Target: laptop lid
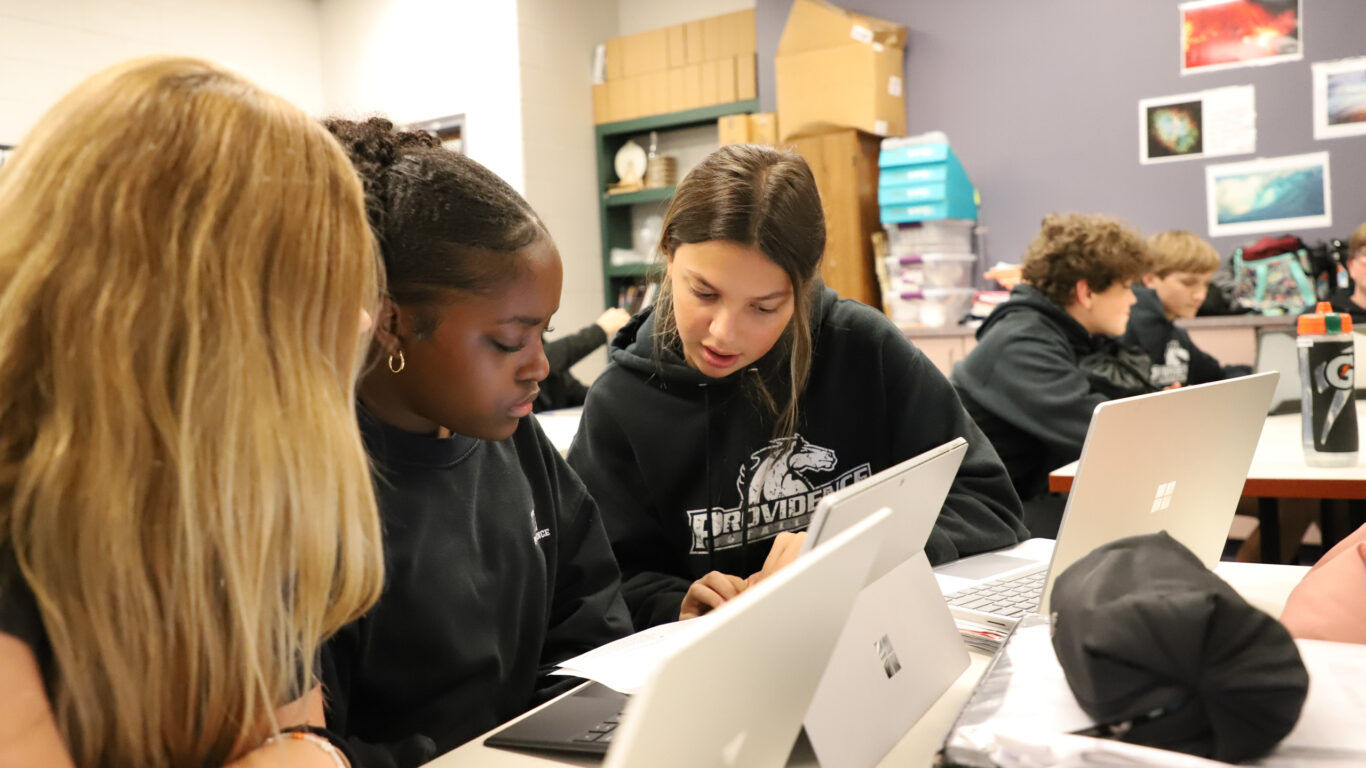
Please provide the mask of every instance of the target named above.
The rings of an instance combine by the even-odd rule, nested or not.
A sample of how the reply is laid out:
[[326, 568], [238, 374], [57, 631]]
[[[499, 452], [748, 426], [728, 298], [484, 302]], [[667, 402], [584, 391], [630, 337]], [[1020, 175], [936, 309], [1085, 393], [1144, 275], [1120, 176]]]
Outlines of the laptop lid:
[[605, 768], [636, 766], [691, 768], [701, 765], [781, 768], [785, 765], [821, 674], [871, 562], [886, 533], [891, 510], [880, 510], [700, 620], [708, 623], [658, 667], [654, 675], [629, 702], [606, 758]]
[[1277, 372], [1280, 376], [1272, 395], [1268, 412], [1273, 414], [1299, 412], [1302, 395], [1298, 373], [1298, 358], [1294, 328], [1282, 329], [1260, 329], [1258, 333], [1255, 373]]
[[857, 597], [803, 722], [819, 764], [866, 768], [876, 765], [968, 666], [968, 654], [940, 592], [923, 549], [967, 450], [967, 441], [959, 438], [898, 464], [820, 500], [805, 545], [819, 551], [829, 537], [884, 507], [893, 510], [887, 533], [865, 585]]
[[1060, 527], [1038, 611], [1047, 614], [1051, 587], [1059, 573], [1097, 547], [1123, 537], [1166, 531], [1188, 548], [1210, 569], [1219, 561], [1279, 375], [1270, 372], [1106, 402], [1095, 408]]
[[923, 549], [966, 452], [968, 442], [960, 437], [886, 469], [854, 484], [821, 498], [813, 515], [801, 551], [805, 553], [877, 510], [887, 506], [895, 511], [889, 525], [891, 531], [868, 572], [868, 583], [872, 583]]

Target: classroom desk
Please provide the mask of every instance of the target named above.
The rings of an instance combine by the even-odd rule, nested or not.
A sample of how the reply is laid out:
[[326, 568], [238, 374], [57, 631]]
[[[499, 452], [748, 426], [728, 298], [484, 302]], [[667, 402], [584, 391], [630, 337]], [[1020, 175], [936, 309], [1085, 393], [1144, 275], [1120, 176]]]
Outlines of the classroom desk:
[[[885, 767], [925, 768], [931, 766], [945, 736], [991, 658], [985, 654], [970, 651], [970, 666], [878, 765]], [[1253, 605], [1278, 617], [1289, 593], [1307, 571], [1307, 567], [1220, 562], [1215, 571], [1233, 586]], [[427, 764], [427, 768], [545, 768], [549, 766], [598, 766], [601, 762], [595, 759], [552, 757], [483, 747], [482, 736]], [[798, 749], [787, 765], [807, 767], [817, 765], [810, 752]]]
[[[1304, 460], [1301, 439], [1301, 416], [1297, 413], [1267, 417], [1241, 495], [1264, 500], [1259, 513], [1263, 561], [1273, 562], [1279, 559], [1279, 520], [1276, 511], [1276, 500], [1289, 498], [1306, 499], [1366, 499], [1366, 464], [1333, 468], [1307, 466]], [[1070, 490], [1078, 462], [1073, 462], [1050, 473], [1049, 490], [1055, 492], [1066, 492]], [[1366, 426], [1366, 404], [1359, 400], [1355, 403], [1359, 425]], [[1365, 428], [1358, 434], [1366, 434]]]

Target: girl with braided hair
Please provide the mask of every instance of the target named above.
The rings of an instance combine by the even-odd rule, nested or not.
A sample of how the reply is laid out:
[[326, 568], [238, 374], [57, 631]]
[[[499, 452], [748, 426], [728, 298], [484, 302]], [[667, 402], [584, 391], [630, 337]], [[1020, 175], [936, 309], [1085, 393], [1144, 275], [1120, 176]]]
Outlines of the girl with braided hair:
[[548, 676], [557, 663], [631, 632], [616, 566], [595, 504], [530, 414], [548, 367], [540, 338], [559, 303], [562, 275], [559, 253], [542, 223], [517, 191], [475, 161], [442, 148], [429, 134], [396, 131], [387, 119], [329, 120], [326, 125], [348, 151], [366, 188], [368, 214], [386, 265], [388, 297], [377, 314], [372, 367], [359, 384], [359, 420], [369, 454], [384, 532], [388, 584], [376, 608], [333, 638], [324, 655], [328, 726], [346, 735], [365, 766], [412, 766], [426, 761], [574, 684], [571, 678]]

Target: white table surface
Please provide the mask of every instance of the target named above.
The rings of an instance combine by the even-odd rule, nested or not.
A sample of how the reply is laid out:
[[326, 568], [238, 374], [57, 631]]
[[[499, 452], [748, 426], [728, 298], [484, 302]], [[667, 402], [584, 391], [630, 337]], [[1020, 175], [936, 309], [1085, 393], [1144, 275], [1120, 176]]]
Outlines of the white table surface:
[[[1359, 450], [1359, 463], [1346, 467], [1312, 467], [1305, 463], [1302, 446], [1300, 414], [1294, 413], [1267, 417], [1261, 433], [1242, 495], [1251, 497], [1300, 498], [1366, 498], [1366, 466], [1360, 459], [1366, 459], [1366, 451]], [[1050, 473], [1050, 490], [1061, 492], [1068, 489], [1076, 473], [1077, 462], [1073, 462]], [[1356, 405], [1360, 437], [1366, 434], [1366, 404], [1358, 399]]]
[[[931, 766], [945, 736], [990, 660], [990, 655], [970, 651], [970, 666], [881, 762], [879, 766], [919, 768]], [[1308, 569], [1301, 566], [1292, 566], [1221, 562], [1215, 571], [1233, 586], [1253, 605], [1278, 617], [1289, 593]], [[481, 736], [427, 764], [431, 768], [535, 768], [549, 766], [596, 766], [601, 760], [543, 756], [484, 747]], [[795, 756], [788, 766], [816, 765], [810, 756]]]

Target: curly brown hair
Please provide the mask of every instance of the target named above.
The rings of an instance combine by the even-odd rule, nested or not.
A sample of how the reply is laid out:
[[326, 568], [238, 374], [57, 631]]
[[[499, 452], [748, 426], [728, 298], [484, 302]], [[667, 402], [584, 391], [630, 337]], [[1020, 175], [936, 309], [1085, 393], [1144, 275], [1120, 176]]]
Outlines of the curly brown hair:
[[1112, 217], [1096, 214], [1069, 213], [1050, 213], [1042, 221], [1040, 230], [1024, 252], [1022, 278], [1058, 305], [1065, 307], [1075, 302], [1075, 285], [1085, 279], [1092, 292], [1102, 292], [1115, 283], [1135, 280], [1152, 270], [1152, 259], [1147, 245], [1136, 230]]

